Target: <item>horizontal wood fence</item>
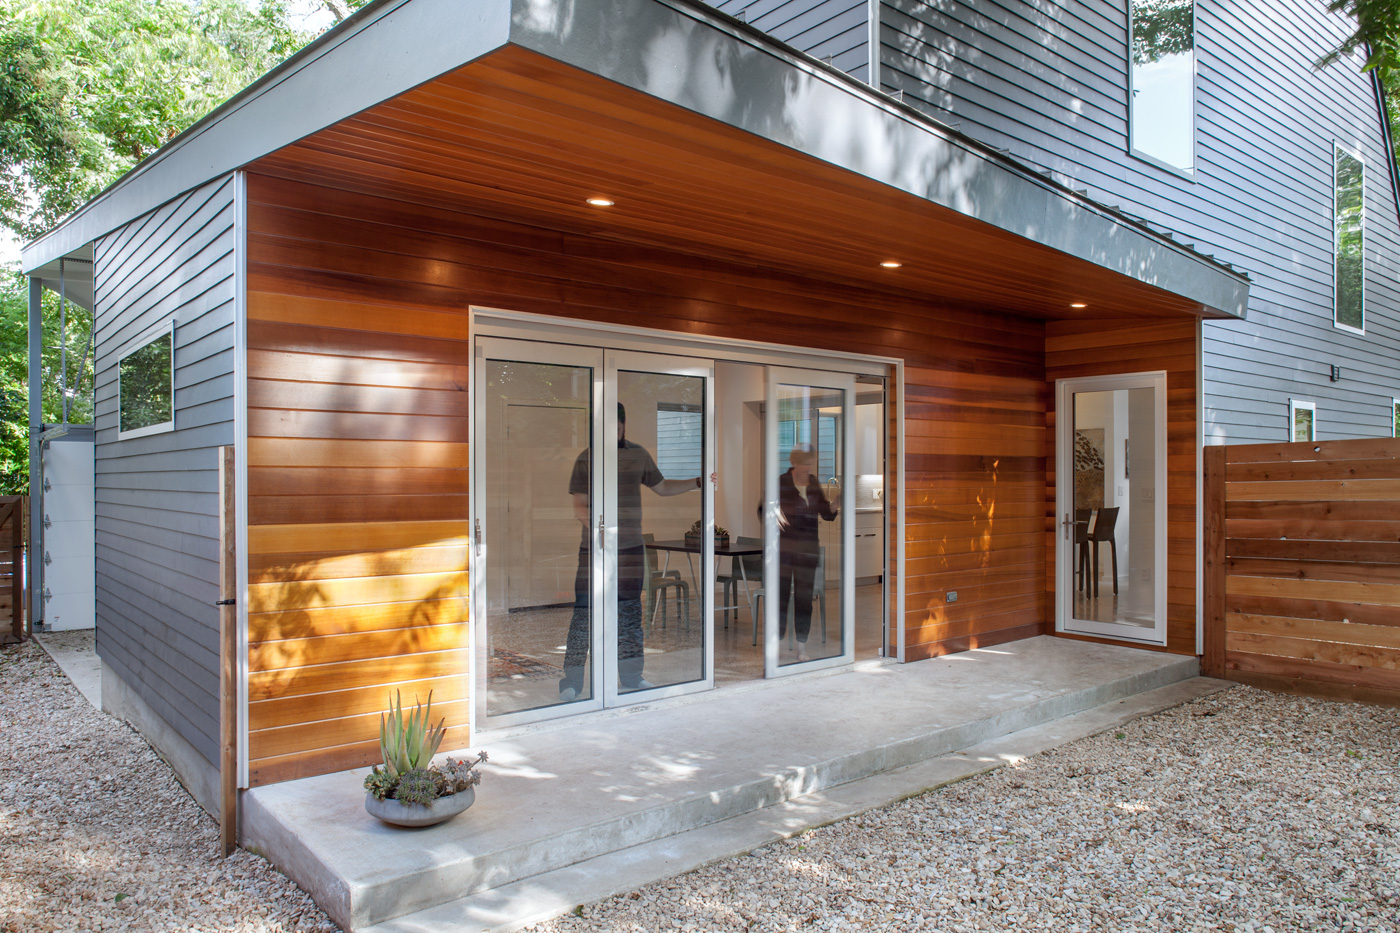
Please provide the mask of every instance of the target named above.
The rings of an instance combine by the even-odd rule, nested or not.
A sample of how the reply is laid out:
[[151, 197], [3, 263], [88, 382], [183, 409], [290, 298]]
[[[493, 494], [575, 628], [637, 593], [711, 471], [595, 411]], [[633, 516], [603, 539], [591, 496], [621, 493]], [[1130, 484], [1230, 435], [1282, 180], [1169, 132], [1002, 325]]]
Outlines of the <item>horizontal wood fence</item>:
[[24, 556], [27, 538], [28, 498], [21, 496], [0, 496], [0, 644], [13, 643], [28, 638], [27, 592]]
[[1203, 672], [1209, 675], [1294, 692], [1374, 702], [1400, 703], [1400, 439], [1355, 440], [1211, 447], [1205, 449], [1204, 495], [1205, 603]]

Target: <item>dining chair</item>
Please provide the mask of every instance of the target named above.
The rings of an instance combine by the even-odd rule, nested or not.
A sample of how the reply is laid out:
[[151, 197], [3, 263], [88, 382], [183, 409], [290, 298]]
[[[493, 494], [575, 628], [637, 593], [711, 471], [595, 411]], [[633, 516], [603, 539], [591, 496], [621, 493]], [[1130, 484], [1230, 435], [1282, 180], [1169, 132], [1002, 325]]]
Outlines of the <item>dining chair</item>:
[[689, 586], [678, 571], [672, 570], [663, 572], [658, 569], [658, 558], [656, 550], [651, 546], [655, 540], [654, 534], [643, 533], [646, 558], [646, 571], [644, 575], [644, 588], [646, 595], [648, 611], [648, 629], [654, 629], [659, 608], [661, 612], [662, 629], [666, 628], [666, 614], [665, 607], [668, 590], [674, 589], [679, 603], [678, 619], [683, 619], [685, 632], [689, 634], [690, 618], [690, 601]]
[[1098, 510], [1098, 516], [1091, 529], [1086, 529], [1088, 544], [1092, 552], [1093, 596], [1098, 597], [1099, 571], [1099, 543], [1109, 543], [1111, 551], [1112, 586], [1114, 595], [1119, 593], [1115, 529], [1120, 507], [1106, 507]]

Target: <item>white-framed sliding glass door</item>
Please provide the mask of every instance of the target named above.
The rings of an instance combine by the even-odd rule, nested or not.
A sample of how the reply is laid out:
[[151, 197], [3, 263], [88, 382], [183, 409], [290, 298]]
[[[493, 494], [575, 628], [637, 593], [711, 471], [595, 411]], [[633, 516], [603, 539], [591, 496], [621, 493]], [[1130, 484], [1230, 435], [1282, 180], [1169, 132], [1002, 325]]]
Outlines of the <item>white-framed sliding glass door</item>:
[[695, 559], [677, 565], [697, 568], [698, 580], [661, 566], [655, 542], [684, 547], [686, 529], [713, 529], [712, 484], [699, 481], [714, 472], [713, 365], [709, 361], [495, 337], [478, 337], [475, 349], [473, 491], [476, 502], [472, 559], [478, 721], [495, 728], [712, 688], [713, 535], [701, 535]]
[[[605, 355], [604, 436], [617, 438], [617, 444], [603, 445], [605, 552], [607, 589], [603, 639], [615, 672], [603, 675], [605, 706], [710, 690], [714, 685], [712, 624], [714, 593], [713, 485], [705, 479], [715, 473], [713, 362], [644, 352], [606, 350]], [[696, 552], [659, 549], [678, 545], [696, 547]]]
[[1166, 643], [1167, 549], [1166, 374], [1157, 372], [1062, 380], [1057, 383], [1057, 509], [1059, 533], [1056, 537], [1057, 631], [1156, 644]]
[[764, 430], [764, 668], [766, 678], [849, 663], [854, 659], [854, 494], [855, 460], [851, 434], [854, 421], [855, 377], [850, 374], [769, 366], [767, 370]]

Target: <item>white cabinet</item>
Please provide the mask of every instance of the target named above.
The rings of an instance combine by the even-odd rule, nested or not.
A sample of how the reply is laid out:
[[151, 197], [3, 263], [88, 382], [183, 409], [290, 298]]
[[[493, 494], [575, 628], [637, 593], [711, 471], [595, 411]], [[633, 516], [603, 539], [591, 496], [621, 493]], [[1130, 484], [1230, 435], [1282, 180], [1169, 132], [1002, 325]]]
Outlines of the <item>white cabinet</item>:
[[882, 510], [861, 510], [856, 512], [855, 541], [855, 570], [858, 583], [872, 583], [883, 574], [884, 554], [884, 515]]

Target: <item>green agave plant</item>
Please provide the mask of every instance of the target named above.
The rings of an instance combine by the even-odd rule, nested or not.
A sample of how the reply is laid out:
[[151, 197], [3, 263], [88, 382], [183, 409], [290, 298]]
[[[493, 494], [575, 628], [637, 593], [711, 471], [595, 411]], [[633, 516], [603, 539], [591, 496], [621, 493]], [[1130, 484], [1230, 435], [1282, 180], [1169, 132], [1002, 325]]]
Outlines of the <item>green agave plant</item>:
[[402, 775], [417, 769], [426, 769], [437, 751], [445, 735], [445, 716], [435, 728], [430, 725], [431, 695], [430, 690], [426, 708], [415, 700], [415, 709], [405, 719], [400, 693], [396, 690], [390, 711], [381, 715], [380, 746], [385, 768], [390, 778], [396, 781]]

